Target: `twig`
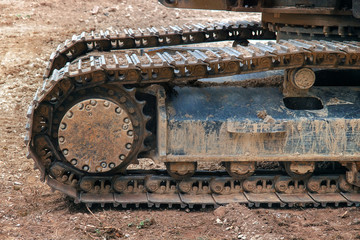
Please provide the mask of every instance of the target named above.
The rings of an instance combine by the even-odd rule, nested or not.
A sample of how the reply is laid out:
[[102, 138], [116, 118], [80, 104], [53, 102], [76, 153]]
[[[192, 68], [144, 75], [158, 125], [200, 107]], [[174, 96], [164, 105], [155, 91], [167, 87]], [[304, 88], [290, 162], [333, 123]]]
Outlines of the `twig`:
[[97, 217], [95, 215], [89, 208], [86, 204], [86, 206], [87, 210], [91, 213], [94, 218], [102, 224], [102, 221]]

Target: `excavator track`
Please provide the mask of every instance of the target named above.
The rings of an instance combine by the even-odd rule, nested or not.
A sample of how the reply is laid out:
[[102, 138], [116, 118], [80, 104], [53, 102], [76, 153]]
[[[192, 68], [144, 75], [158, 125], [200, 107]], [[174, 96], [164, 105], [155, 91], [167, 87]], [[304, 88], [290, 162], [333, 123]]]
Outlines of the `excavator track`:
[[[238, 46], [233, 48], [197, 47], [171, 47], [147, 52], [137, 51], [130, 48], [143, 47], [143, 44], [119, 47], [120, 38], [108, 37], [106, 33], [95, 36], [83, 34], [60, 46], [50, 59], [43, 85], [39, 88], [28, 110], [27, 134], [25, 140], [29, 150], [28, 157], [34, 159], [36, 168], [40, 170], [42, 179], [54, 190], [58, 190], [73, 198], [77, 203], [102, 204], [110, 203], [124, 207], [131, 205], [138, 207], [143, 204], [156, 207], [177, 205], [181, 207], [214, 206], [234, 202], [245, 203], [251, 206], [275, 205], [291, 207], [295, 206], [360, 205], [360, 188], [346, 182], [346, 171], [329, 172], [320, 171], [302, 181], [289, 176], [283, 171], [273, 171], [255, 170], [255, 175], [239, 180], [231, 177], [225, 172], [198, 171], [192, 177], [181, 180], [176, 180], [168, 175], [166, 171], [156, 170], [126, 170], [126, 166], [137, 161], [135, 154], [119, 167], [121, 171], [111, 171], [104, 173], [91, 173], [91, 165], [81, 170], [71, 165], [77, 164], [65, 160], [69, 149], [64, 149], [61, 144], [62, 140], [57, 131], [66, 128], [61, 118], [71, 108], [73, 99], [82, 100], [88, 96], [92, 99], [105, 95], [126, 106], [132, 116], [129, 136], [133, 136], [131, 144], [125, 146], [137, 153], [149, 151], [144, 144], [151, 134], [145, 127], [150, 118], [142, 111], [145, 103], [137, 99], [136, 92], [151, 91], [152, 88], [161, 88], [165, 85], [181, 85], [190, 86], [200, 79], [276, 70], [287, 70], [301, 67], [323, 69], [360, 69], [360, 44], [356, 42], [316, 41], [295, 40], [250, 44], [246, 47]], [[219, 29], [212, 27], [193, 32], [184, 30], [173, 32], [173, 36], [198, 32], [206, 35]], [[104, 42], [111, 47], [99, 49], [108, 51], [94, 51]], [[234, 29], [234, 25], [221, 28], [228, 32]], [[155, 32], [156, 39], [164, 39], [168, 32], [164, 36]], [[124, 94], [118, 96], [114, 91], [114, 87]], [[158, 41], [145, 46], [159, 46]], [[202, 38], [200, 42], [213, 41]], [[96, 106], [97, 102], [89, 102], [90, 105]], [[132, 42], [137, 38], [130, 34]], [[245, 29], [255, 30], [247, 25]], [[261, 35], [251, 35], [259, 39]], [[229, 34], [223, 40], [229, 40]], [[167, 45], [176, 45], [172, 41]], [[110, 167], [106, 162], [104, 168]], [[346, 161], [357, 161], [351, 158]], [[128, 50], [115, 51], [124, 48]]]

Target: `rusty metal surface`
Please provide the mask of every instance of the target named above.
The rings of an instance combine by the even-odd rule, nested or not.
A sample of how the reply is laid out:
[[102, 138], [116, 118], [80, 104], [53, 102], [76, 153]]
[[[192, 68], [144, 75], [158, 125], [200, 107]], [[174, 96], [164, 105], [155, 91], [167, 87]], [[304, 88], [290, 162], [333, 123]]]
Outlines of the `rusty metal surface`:
[[279, 199], [275, 193], [244, 193], [245, 197], [247, 198], [249, 202], [254, 203], [255, 207], [259, 207], [262, 204], [267, 204], [270, 208], [272, 205], [273, 204], [277, 204], [283, 206], [285, 206], [285, 203], [284, 203]]
[[288, 194], [276, 193], [276, 194], [281, 201], [286, 204], [290, 207], [298, 206], [302, 206], [304, 207], [308, 205], [311, 205], [316, 207], [319, 206], [319, 203], [315, 202], [308, 194], [304, 193], [292, 194]]
[[[246, 39], [275, 39], [275, 33], [261, 27], [261, 23], [245, 21], [230, 23], [218, 22], [206, 25], [200, 24], [189, 24], [182, 26], [174, 25], [157, 29], [153, 27], [144, 29], [126, 29], [110, 31], [103, 31], [87, 33], [84, 32], [79, 35], [75, 35], [58, 46], [56, 50], [51, 55], [44, 74], [44, 78], [50, 78], [54, 70], [63, 68], [68, 63], [79, 57], [96, 50], [105, 51], [124, 49], [142, 48], [168, 46], [218, 41]], [[91, 66], [96, 68], [96, 65]], [[78, 67], [81, 71], [81, 66]]]
[[208, 194], [198, 194], [200, 195], [192, 194], [180, 194], [180, 198], [182, 202], [186, 204], [191, 208], [192, 208], [196, 205], [200, 205], [204, 208], [207, 206], [215, 206], [217, 205], [212, 196]]
[[347, 200], [353, 203], [358, 207], [360, 206], [360, 195], [355, 193], [341, 193], [342, 196]]
[[224, 10], [228, 11], [251, 12], [261, 12], [263, 26], [277, 33], [278, 39], [320, 39], [329, 38], [341, 40], [346, 39], [359, 39], [360, 33], [359, 8], [358, 1], [354, 0], [352, 5], [345, 1], [336, 1], [316, 0], [304, 1], [300, 2], [295, 0], [285, 1], [247, 1], [239, 0], [231, 1], [223, 0], [219, 1], [203, 0], [159, 0], [159, 2], [168, 7], [177, 8], [204, 9]]
[[[293, 194], [306, 194], [310, 191], [316, 203], [324, 205], [329, 204], [356, 203], [359, 195], [359, 187], [348, 183], [344, 176], [350, 170], [339, 169], [331, 174], [327, 171], [320, 171], [315, 175], [299, 180], [288, 176], [284, 176], [285, 172], [264, 172], [256, 170], [253, 176], [242, 179], [233, 178], [225, 172], [195, 172], [194, 176], [177, 181], [164, 171], [132, 171], [125, 168], [131, 163], [136, 163], [138, 156], [148, 156], [157, 157], [156, 144], [148, 144], [155, 142], [159, 144], [159, 161], [172, 161], [168, 151], [170, 140], [167, 134], [160, 131], [169, 129], [169, 117], [172, 112], [167, 109], [169, 90], [168, 85], [188, 85], [200, 78], [207, 78], [272, 70], [287, 70], [297, 68], [344, 69], [360, 69], [360, 46], [358, 42], [303, 41], [298, 40], [251, 44], [247, 47], [226, 48], [164, 49], [143, 54], [136, 52], [105, 52], [82, 54], [102, 46], [99, 50], [105, 50], [105, 45], [112, 41], [116, 43], [114, 47], [108, 46], [107, 50], [120, 48], [120, 38], [112, 39], [103, 33], [98, 35], [92, 34], [88, 40], [84, 34], [60, 46], [58, 50], [51, 58], [44, 83], [35, 96], [27, 114], [28, 119], [26, 141], [29, 152], [28, 156], [33, 158], [41, 173], [50, 186], [74, 198], [77, 202], [121, 205], [123, 208], [133, 203], [137, 208], [141, 204], [158, 207], [162, 204], [169, 206], [176, 204], [190, 207], [223, 204], [231, 202], [245, 202], [245, 197], [249, 206], [271, 205], [292, 206], [299, 201], [309, 202], [308, 198]], [[94, 173], [72, 165], [57, 147], [60, 141], [59, 130], [63, 116], [80, 102], [104, 99], [113, 101], [115, 110], [119, 105], [131, 120], [134, 136], [132, 149], [125, 161], [112, 171]], [[250, 134], [268, 134], [268, 129], [273, 134], [282, 135], [286, 129], [285, 125], [273, 123], [275, 119], [262, 114], [261, 121], [268, 120], [265, 129], [258, 130], [256, 123], [250, 130]], [[327, 156], [327, 160], [352, 162], [360, 160], [358, 155], [334, 154], [343, 150], [341, 143], [335, 151]], [[275, 160], [286, 161], [304, 159], [311, 161], [325, 160], [318, 156], [294, 154], [290, 156], [283, 156]], [[358, 117], [352, 122], [341, 122], [340, 126], [353, 126], [352, 144], [357, 144], [357, 132]], [[117, 114], [103, 109], [96, 113], [99, 118], [106, 116], [100, 123], [112, 120]], [[238, 123], [226, 129], [227, 134], [245, 133]], [[234, 161], [234, 156], [224, 154], [207, 159], [222, 161]], [[337, 101], [333, 100], [326, 106], [344, 107], [345, 103], [355, 101]], [[204, 156], [188, 155], [186, 158], [188, 162], [204, 160]], [[351, 98], [355, 90], [349, 88], [343, 94]], [[196, 32], [200, 35], [210, 33], [201, 26]], [[220, 31], [229, 31], [233, 26], [223, 26]], [[123, 48], [142, 47], [144, 42], [136, 46], [127, 45]], [[204, 39], [198, 38], [199, 42], [213, 41], [212, 38]], [[249, 156], [248, 161], [259, 161], [255, 156]], [[127, 137], [118, 143], [122, 146], [127, 142]], [[301, 113], [308, 116], [316, 113], [309, 111]], [[248, 25], [242, 25], [246, 31], [253, 29]], [[337, 117], [342, 119], [345, 115], [339, 111]], [[75, 118], [76, 122], [82, 122], [83, 117]], [[84, 48], [85, 41], [93, 47]], [[149, 125], [155, 125], [161, 129], [149, 128]], [[151, 108], [150, 103], [157, 103], [157, 107]], [[183, 36], [179, 31], [172, 36]], [[73, 137], [70, 133], [64, 140]], [[68, 59], [61, 58], [70, 53]], [[85, 125], [91, 126], [93, 120]], [[134, 34], [125, 38], [134, 38]], [[318, 122], [309, 122], [309, 126]], [[247, 159], [245, 153], [241, 159]], [[258, 96], [264, 95], [260, 90]], [[110, 132], [104, 131], [103, 136]], [[72, 146], [76, 146], [74, 139]], [[354, 145], [355, 150], [360, 147]], [[260, 34], [258, 38], [265, 37]]]
[[339, 193], [331, 193], [323, 194], [309, 193], [309, 195], [314, 201], [320, 203], [325, 208], [328, 203], [332, 203], [336, 205], [334, 206], [337, 206], [342, 203], [346, 203], [349, 207], [352, 204], [348, 202], [346, 198], [345, 198]]
[[170, 208], [174, 205], [178, 205], [183, 208], [187, 205], [181, 201], [179, 194], [161, 194], [147, 193], [147, 195], [149, 202], [153, 203], [156, 207], [160, 207], [160, 205], [166, 203]]
[[218, 205], [225, 205], [229, 203], [239, 203], [244, 204], [249, 202], [243, 193], [239, 193], [237, 194], [222, 195], [218, 194], [212, 194], [212, 196], [215, 201]]
[[291, 0], [285, 1], [278, 0], [274, 1], [254, 1], [234, 0], [236, 1], [220, 0], [215, 1], [209, 0], [159, 0], [159, 2], [167, 7], [178, 8], [203, 9], [226, 10], [230, 11], [249, 12], [259, 12], [282, 13], [321, 14], [328, 15], [332, 14], [345, 15], [352, 15], [351, 10], [346, 3], [338, 3], [335, 1], [318, 0], [302, 1]]
[[126, 110], [117, 104], [107, 100], [94, 98], [85, 100], [78, 103], [67, 111], [60, 123], [59, 133], [59, 144], [60, 148], [68, 162], [69, 162], [77, 168], [89, 172], [106, 172], [118, 166], [122, 161], [126, 159], [132, 148], [134, 133], [132, 123]]

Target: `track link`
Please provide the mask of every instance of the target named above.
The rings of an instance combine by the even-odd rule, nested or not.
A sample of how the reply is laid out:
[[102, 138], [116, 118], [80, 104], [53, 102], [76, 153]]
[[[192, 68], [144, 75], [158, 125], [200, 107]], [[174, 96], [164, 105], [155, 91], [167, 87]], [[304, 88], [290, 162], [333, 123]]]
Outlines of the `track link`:
[[191, 44], [208, 42], [232, 40], [253, 39], [264, 40], [275, 39], [275, 33], [261, 27], [261, 23], [257, 22], [239, 21], [240, 22], [229, 23], [217, 22], [213, 24], [191, 24], [180, 26], [161, 27], [161, 29], [151, 28], [132, 30], [134, 29], [126, 29], [111, 31], [101, 31], [97, 33], [93, 31], [89, 33], [84, 32], [79, 35], [75, 35], [58, 46], [55, 52], [51, 54], [46, 70], [44, 74], [44, 78], [49, 78], [54, 69], [61, 69], [68, 62], [72, 61], [78, 57], [90, 52], [97, 50], [102, 51], [109, 51], [113, 50], [141, 48], [171, 46], [185, 44]]
[[[141, 34], [140, 45], [124, 45], [120, 47], [119, 41], [124, 38], [110, 36], [105, 33], [78, 36], [60, 46], [56, 52], [52, 54], [42, 87], [39, 88], [30, 106], [27, 114], [28, 120], [25, 141], [28, 147], [28, 157], [35, 159], [35, 166], [41, 171], [41, 179], [46, 181], [49, 186], [70, 196], [77, 202], [89, 204], [98, 203], [102, 204], [109, 203], [125, 207], [129, 204], [145, 204], [158, 207], [163, 204], [168, 206], [177, 205], [182, 207], [200, 205], [204, 207], [208, 205], [220, 205], [232, 202], [246, 203], [250, 206], [272, 205], [287, 206], [325, 206], [332, 203], [336, 206], [341, 204], [360, 206], [359, 188], [346, 183], [343, 173], [330, 175], [320, 174], [300, 182], [280, 173], [268, 173], [258, 172], [253, 176], [241, 181], [234, 179], [222, 172], [198, 172], [194, 177], [181, 181], [176, 181], [161, 171], [128, 171], [124, 174], [91, 175], [73, 168], [64, 159], [54, 143], [58, 136], [51, 131], [57, 119], [53, 117], [61, 109], [66, 98], [75, 92], [85, 92], [88, 88], [96, 89], [108, 84], [133, 85], [137, 86], [166, 83], [171, 84], [190, 84], [199, 79], [272, 70], [291, 69], [303, 67], [326, 69], [360, 69], [360, 46], [358, 42], [305, 41], [297, 40], [251, 44], [247, 47], [225, 48], [166, 48], [153, 52], [144, 53], [133, 51], [90, 52], [95, 49], [108, 50], [142, 47], [145, 38], [155, 35], [158, 40], [166, 35], [159, 35], [154, 29]], [[223, 40], [229, 40], [229, 29], [234, 30], [234, 25], [219, 25], [223, 28], [201, 28], [173, 31], [173, 38], [196, 33], [209, 34], [205, 31], [226, 31], [227, 35]], [[128, 30], [126, 37], [135, 41], [138, 35]], [[238, 29], [254, 31], [249, 25], [239, 25]], [[106, 48], [98, 46], [115, 42], [115, 47]], [[213, 38], [206, 39], [202, 38], [200, 42], [220, 40]], [[163, 45], [171, 45], [175, 42], [163, 42]], [[253, 37], [262, 38], [262, 34]]]

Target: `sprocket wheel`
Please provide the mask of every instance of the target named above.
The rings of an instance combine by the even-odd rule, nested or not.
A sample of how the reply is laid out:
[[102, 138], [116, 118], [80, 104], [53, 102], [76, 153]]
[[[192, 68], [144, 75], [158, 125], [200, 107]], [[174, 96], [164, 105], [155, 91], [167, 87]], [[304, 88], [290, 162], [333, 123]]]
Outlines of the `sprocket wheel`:
[[65, 101], [60, 108], [55, 111], [54, 120], [53, 131], [52, 135], [60, 153], [61, 158], [70, 165], [79, 170], [90, 173], [124, 172], [128, 165], [137, 161], [137, 155], [141, 152], [145, 150], [144, 141], [149, 134], [145, 126], [149, 118], [143, 113], [143, 109], [145, 102], [138, 101], [135, 97], [135, 89], [127, 89], [121, 86], [113, 85], [103, 85], [105, 86], [80, 90], [72, 93]]

